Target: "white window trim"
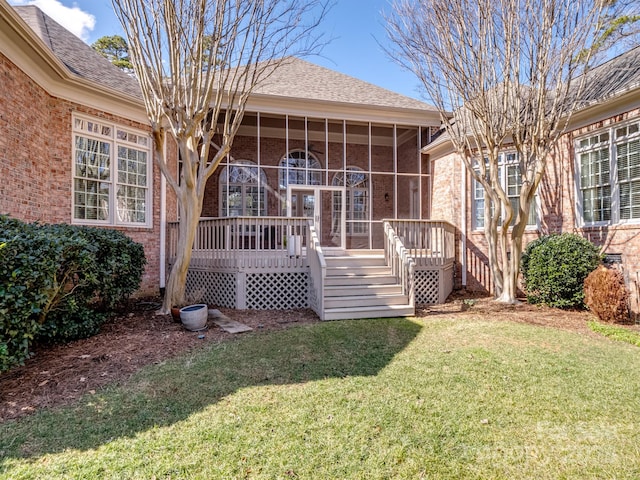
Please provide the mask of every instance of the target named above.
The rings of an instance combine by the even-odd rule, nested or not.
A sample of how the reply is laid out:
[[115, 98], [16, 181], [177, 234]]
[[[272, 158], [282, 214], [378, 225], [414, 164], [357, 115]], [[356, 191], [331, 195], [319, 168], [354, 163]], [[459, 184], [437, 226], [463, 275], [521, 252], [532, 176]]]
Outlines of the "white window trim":
[[[331, 183], [332, 186], [343, 186], [345, 190], [343, 193], [346, 196], [345, 201], [349, 206], [345, 212], [346, 216], [351, 216], [351, 219], [346, 220], [346, 234], [350, 237], [368, 237], [370, 228], [370, 210], [371, 206], [370, 189], [370, 181], [369, 174], [360, 167], [348, 164], [345, 170], [334, 173]], [[366, 195], [366, 219], [353, 219], [354, 210], [353, 197], [353, 192], [364, 192]], [[363, 182], [365, 187], [351, 185], [347, 185], [346, 177], [351, 173], [363, 174], [364, 178]], [[364, 231], [353, 232], [354, 224], [360, 224], [366, 227]], [[332, 209], [332, 232], [335, 228], [333, 218], [335, 218], [335, 204], [332, 200], [331, 211]], [[340, 176], [342, 176], [342, 183], [340, 183]], [[350, 200], [350, 205], [346, 200]]]
[[[316, 155], [309, 150], [301, 149], [292, 149], [283, 156], [278, 163], [278, 186], [280, 191], [286, 191], [290, 184], [292, 186], [298, 185], [307, 186], [319, 186], [323, 184], [323, 177], [325, 172], [320, 161]], [[289, 167], [288, 159], [294, 154], [298, 154], [303, 152], [305, 155], [305, 167]], [[295, 183], [289, 184], [289, 174], [290, 170], [294, 170], [305, 173], [305, 183]], [[317, 174], [319, 177], [319, 183], [308, 182], [313, 174]], [[309, 166], [312, 160], [317, 166]]]
[[[636, 118], [624, 121], [612, 123], [606, 127], [591, 131], [579, 136], [574, 139], [574, 163], [575, 169], [574, 180], [576, 196], [575, 213], [576, 223], [579, 228], [594, 228], [618, 225], [635, 225], [640, 224], [640, 218], [626, 219], [620, 219], [620, 203], [618, 173], [617, 150], [618, 144], [640, 139], [640, 131], [617, 138], [616, 130], [636, 124], [640, 125], [640, 118]], [[597, 149], [602, 144], [608, 144], [609, 153], [611, 198], [610, 209], [610, 221], [585, 222], [583, 212], [584, 205], [581, 184], [581, 167], [579, 157], [581, 153]], [[580, 147], [579, 143], [583, 140], [603, 134], [609, 133], [609, 140], [585, 147]]]
[[[471, 222], [472, 231], [480, 232], [484, 232], [485, 228], [486, 227], [477, 225], [476, 201], [475, 192], [477, 180], [470, 175], [471, 181]], [[500, 172], [500, 183], [507, 194], [507, 166], [514, 164], [518, 161], [510, 162], [503, 161], [509, 154], [515, 154], [516, 152], [508, 150], [498, 154], [503, 159], [499, 161]], [[536, 192], [533, 202], [536, 216], [535, 223], [525, 227], [525, 231], [537, 231], [540, 227], [540, 220], [541, 216], [538, 193]], [[509, 226], [510, 231], [514, 226]], [[504, 216], [504, 211], [502, 215]]]
[[[223, 167], [218, 178], [219, 209], [219, 216], [226, 218], [233, 218], [228, 216], [229, 209], [228, 190], [230, 186], [240, 186], [244, 189], [248, 186], [255, 186], [258, 188], [259, 202], [258, 216], [266, 216], [268, 213], [268, 197], [267, 192], [268, 182], [266, 174], [263, 169], [254, 162], [250, 160], [236, 160]], [[231, 168], [236, 167], [244, 167], [251, 169], [256, 169], [258, 173], [258, 177], [255, 183], [246, 182], [246, 183], [229, 182], [229, 173]], [[248, 216], [246, 213], [245, 197], [243, 194], [242, 203], [243, 216]], [[225, 202], [225, 194], [223, 187], [227, 187], [227, 198]], [[226, 174], [227, 176], [226, 182], [222, 180], [222, 176]], [[226, 212], [224, 206], [226, 202], [227, 207]]]
[[[71, 223], [79, 225], [100, 226], [111, 226], [145, 228], [152, 228], [153, 222], [153, 175], [152, 138], [147, 132], [126, 126], [100, 118], [77, 114], [73, 113], [72, 118], [72, 131], [71, 140], [72, 144], [71, 169], [71, 193], [72, 197], [71, 208]], [[75, 199], [76, 193], [75, 189], [76, 147], [76, 135], [112, 144], [110, 150], [110, 171], [109, 214], [106, 220], [95, 220], [79, 219], [75, 217], [76, 204]], [[132, 147], [138, 150], [146, 152], [147, 156], [147, 169], [146, 173], [147, 183], [145, 197], [145, 222], [124, 222], [117, 219], [117, 183], [118, 146]], [[76, 120], [96, 123], [111, 129], [111, 135], [102, 135], [89, 132], [76, 127]], [[148, 139], [146, 146], [118, 139], [116, 134], [118, 130]]]

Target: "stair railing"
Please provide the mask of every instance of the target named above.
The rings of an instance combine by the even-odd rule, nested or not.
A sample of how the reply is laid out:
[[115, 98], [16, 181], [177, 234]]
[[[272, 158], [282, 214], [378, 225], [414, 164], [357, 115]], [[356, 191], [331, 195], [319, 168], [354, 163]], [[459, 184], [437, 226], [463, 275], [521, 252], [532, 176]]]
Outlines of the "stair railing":
[[310, 306], [316, 313], [321, 320], [324, 320], [324, 287], [326, 275], [326, 263], [319, 239], [314, 225], [309, 224], [309, 240], [307, 248], [307, 257], [310, 273], [310, 280], [309, 302]]
[[414, 276], [415, 262], [409, 252], [405, 247], [402, 240], [388, 221], [383, 221], [385, 237], [384, 248], [386, 264], [391, 267], [392, 273], [396, 278], [398, 283], [402, 285], [403, 293], [408, 296], [410, 306], [415, 306], [415, 297]]

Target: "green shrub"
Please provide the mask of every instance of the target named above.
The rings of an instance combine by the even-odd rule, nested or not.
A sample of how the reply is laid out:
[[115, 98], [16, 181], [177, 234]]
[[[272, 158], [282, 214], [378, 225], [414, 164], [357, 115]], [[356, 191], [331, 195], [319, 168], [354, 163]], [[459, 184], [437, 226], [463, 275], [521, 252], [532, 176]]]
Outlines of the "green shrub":
[[29, 348], [34, 341], [61, 342], [94, 335], [106, 318], [105, 310], [113, 308], [139, 287], [145, 263], [143, 247], [119, 232], [105, 229], [64, 225], [48, 225], [28, 224], [0, 215], [0, 317], [0, 372], [21, 363], [29, 356]]
[[99, 246], [94, 258], [97, 270], [96, 274], [99, 280], [96, 284], [87, 287], [86, 295], [96, 294], [96, 300], [104, 309], [112, 309], [126, 299], [139, 288], [146, 261], [143, 246], [133, 241], [121, 232], [113, 230], [83, 227], [79, 231], [80, 235], [91, 244]]
[[46, 317], [46, 313], [53, 301], [53, 281], [58, 271], [57, 259], [62, 255], [63, 246], [61, 242], [52, 242], [47, 233], [30, 225], [20, 223], [6, 217], [0, 217], [0, 240], [4, 245], [0, 253], [0, 342], [4, 347], [0, 353], [0, 372], [13, 365], [22, 363], [29, 355], [29, 348]]
[[601, 266], [588, 275], [584, 283], [585, 303], [589, 310], [593, 312], [601, 321], [609, 323], [629, 323], [629, 310], [628, 305], [629, 297], [629, 293], [626, 287], [621, 273], [617, 270], [611, 269]]
[[575, 234], [553, 234], [537, 239], [529, 244], [522, 256], [521, 265], [527, 299], [530, 303], [535, 304], [539, 303], [558, 308], [584, 308], [584, 294], [583, 285], [587, 275], [597, 267], [602, 259], [599, 249], [589, 241]]

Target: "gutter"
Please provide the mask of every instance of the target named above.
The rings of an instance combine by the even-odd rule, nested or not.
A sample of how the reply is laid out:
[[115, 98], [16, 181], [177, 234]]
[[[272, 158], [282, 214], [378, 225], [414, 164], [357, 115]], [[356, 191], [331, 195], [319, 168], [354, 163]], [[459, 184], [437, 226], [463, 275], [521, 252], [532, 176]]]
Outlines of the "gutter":
[[461, 235], [461, 285], [466, 288], [467, 284], [467, 262], [466, 249], [467, 227], [467, 195], [466, 188], [467, 174], [466, 167], [463, 165], [461, 176], [461, 184], [460, 188], [461, 202], [461, 228], [460, 226]]
[[[167, 225], [166, 212], [166, 177], [160, 172], [161, 183], [160, 190], [160, 239], [159, 280], [159, 285], [160, 289], [164, 289], [166, 286], [166, 229]], [[167, 138], [165, 137], [163, 148], [163, 154], [166, 159], [166, 148]]]

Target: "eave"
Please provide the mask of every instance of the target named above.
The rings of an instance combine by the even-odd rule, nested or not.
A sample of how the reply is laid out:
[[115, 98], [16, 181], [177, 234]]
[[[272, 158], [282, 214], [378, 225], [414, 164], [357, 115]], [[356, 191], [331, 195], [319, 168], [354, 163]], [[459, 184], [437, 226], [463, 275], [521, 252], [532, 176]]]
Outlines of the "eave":
[[148, 121], [142, 100], [84, 79], [75, 75], [56, 57], [48, 46], [29, 27], [10, 5], [4, 1], [0, 1], [0, 45], [2, 45], [2, 54], [47, 92], [51, 96], [109, 113], [148, 125]]
[[247, 111], [281, 115], [287, 115], [300, 117], [323, 118], [351, 121], [426, 127], [440, 126], [440, 114], [434, 110], [412, 109], [341, 102], [331, 102], [323, 100], [302, 99], [294, 97], [255, 94], [250, 97], [247, 107]]

